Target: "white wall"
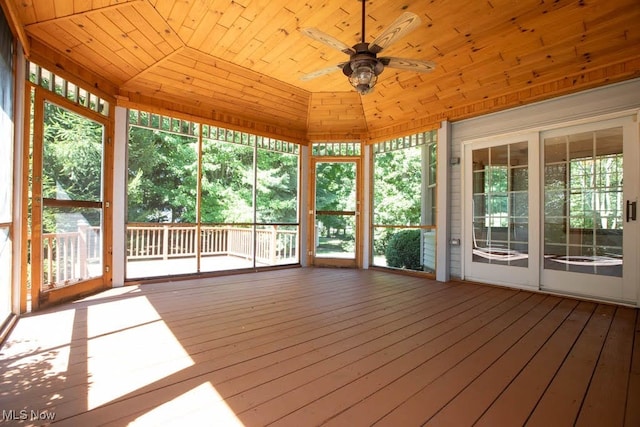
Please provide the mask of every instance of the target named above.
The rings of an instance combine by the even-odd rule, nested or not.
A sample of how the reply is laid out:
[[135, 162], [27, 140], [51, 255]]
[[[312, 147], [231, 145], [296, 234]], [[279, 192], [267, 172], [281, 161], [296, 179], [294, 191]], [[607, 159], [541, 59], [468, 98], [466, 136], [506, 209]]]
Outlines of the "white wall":
[[[452, 127], [449, 141], [451, 158], [462, 157], [462, 145], [464, 141], [533, 130], [545, 130], [593, 117], [611, 115], [640, 108], [640, 79], [632, 80], [533, 104], [454, 123]], [[462, 196], [461, 165], [451, 167], [449, 180], [450, 198], [450, 231], [452, 240], [462, 238]], [[462, 276], [461, 246], [452, 246], [450, 252], [450, 272], [453, 277]]]
[[[22, 273], [26, 266], [22, 265], [22, 259], [21, 254], [26, 243], [22, 241], [22, 233], [21, 226], [23, 218], [26, 214], [23, 210], [23, 161], [25, 153], [29, 149], [25, 146], [24, 133], [20, 130], [24, 129], [25, 118], [23, 113], [15, 113], [24, 111], [25, 105], [25, 80], [17, 77], [14, 98], [14, 114], [15, 120], [14, 127], [14, 131], [13, 188], [13, 237], [12, 296], [11, 308], [14, 313], [20, 313], [20, 303], [22, 287]], [[18, 42], [17, 48], [16, 63], [16, 76], [24, 76], [26, 72], [26, 66], [24, 54], [22, 48]]]
[[448, 142], [451, 137], [451, 126], [450, 122], [444, 121], [438, 131], [437, 140], [437, 159], [436, 196], [437, 200], [436, 205], [436, 223], [437, 227], [436, 238], [436, 249], [437, 253], [436, 262], [436, 280], [445, 282], [450, 279], [450, 265], [455, 256], [457, 247], [450, 247], [451, 235], [451, 222], [457, 215], [455, 205], [452, 204], [451, 193], [451, 186], [456, 182], [452, 180], [454, 175], [453, 173], [460, 165], [451, 165], [451, 159], [456, 157], [456, 153], [451, 150], [451, 146]]
[[126, 253], [126, 212], [127, 168], [128, 123], [127, 108], [115, 106], [114, 154], [113, 193], [112, 209], [113, 215], [113, 246], [112, 273], [113, 287], [119, 287], [124, 285], [125, 275]]
[[298, 190], [299, 214], [298, 212], [300, 226], [299, 229], [299, 256], [300, 264], [304, 267], [308, 266], [307, 259], [309, 248], [307, 242], [307, 238], [309, 229], [312, 225], [309, 222], [308, 206], [309, 200], [308, 187], [309, 189], [309, 165], [310, 147], [300, 145], [300, 156], [299, 160], [300, 164], [300, 176]]

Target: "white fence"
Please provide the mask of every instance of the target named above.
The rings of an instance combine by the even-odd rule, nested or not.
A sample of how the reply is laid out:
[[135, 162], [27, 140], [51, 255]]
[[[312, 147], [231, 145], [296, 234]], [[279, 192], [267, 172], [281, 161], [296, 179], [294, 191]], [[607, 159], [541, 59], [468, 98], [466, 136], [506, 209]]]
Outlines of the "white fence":
[[[170, 224], [128, 224], [127, 229], [127, 260], [164, 259], [197, 256], [197, 239], [198, 227], [194, 225]], [[254, 246], [254, 232], [252, 227], [227, 226], [200, 226], [200, 256], [210, 256], [223, 255], [239, 257], [247, 259], [253, 259]], [[281, 229], [277, 226], [270, 226], [266, 228], [260, 228], [255, 231], [255, 258], [257, 262], [273, 265], [286, 261], [297, 262], [298, 256], [297, 249], [298, 231]]]
[[46, 233], [42, 234], [43, 244], [43, 289], [47, 289], [68, 284], [101, 274], [90, 266], [97, 264], [101, 265], [102, 255], [102, 243], [100, 227], [80, 226], [76, 232]]
[[[43, 248], [44, 290], [66, 285], [101, 274], [102, 244], [100, 227], [79, 227], [77, 232], [48, 233], [42, 234]], [[162, 224], [162, 223], [127, 224], [127, 261], [148, 260], [165, 260], [198, 256], [198, 226], [191, 224]], [[231, 256], [253, 261], [254, 245], [254, 233], [252, 227], [225, 226], [200, 226], [200, 257]], [[298, 262], [298, 230], [283, 229], [276, 226], [266, 226], [255, 231], [255, 262], [265, 265], [274, 265]]]

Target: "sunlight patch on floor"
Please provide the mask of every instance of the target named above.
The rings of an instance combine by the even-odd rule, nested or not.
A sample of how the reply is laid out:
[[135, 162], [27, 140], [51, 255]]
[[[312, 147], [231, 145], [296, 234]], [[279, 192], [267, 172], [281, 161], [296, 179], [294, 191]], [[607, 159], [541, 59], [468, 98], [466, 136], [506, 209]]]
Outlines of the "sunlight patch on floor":
[[88, 406], [89, 410], [127, 395], [188, 367], [194, 365], [193, 361], [150, 302], [144, 297], [138, 297], [115, 303], [107, 303], [89, 307], [88, 312], [88, 332], [89, 336], [87, 353], [89, 378], [88, 393]]
[[24, 316], [17, 325], [11, 336], [27, 336], [32, 338], [20, 341], [9, 338], [2, 348], [2, 357], [6, 360], [15, 359], [9, 366], [15, 368], [40, 365], [42, 376], [59, 375], [64, 375], [68, 368], [70, 347], [76, 310], [65, 310], [57, 312], [49, 313], [34, 317]]
[[217, 392], [210, 382], [206, 382], [175, 398], [157, 407], [134, 420], [130, 425], [138, 427], [143, 426], [174, 425], [185, 425], [239, 427], [245, 426]]
[[[65, 310], [60, 312], [44, 313], [38, 316], [24, 316], [16, 325], [14, 330], [3, 346], [0, 355], [0, 400], [2, 409], [24, 409], [24, 404], [18, 407], [17, 402], [23, 401], [28, 395], [29, 409], [43, 410], [56, 404], [61, 398], [58, 393], [51, 393], [50, 389], [60, 387], [68, 380], [71, 346], [78, 343], [72, 343], [72, 332], [77, 310]], [[27, 340], [13, 337], [29, 337]]]

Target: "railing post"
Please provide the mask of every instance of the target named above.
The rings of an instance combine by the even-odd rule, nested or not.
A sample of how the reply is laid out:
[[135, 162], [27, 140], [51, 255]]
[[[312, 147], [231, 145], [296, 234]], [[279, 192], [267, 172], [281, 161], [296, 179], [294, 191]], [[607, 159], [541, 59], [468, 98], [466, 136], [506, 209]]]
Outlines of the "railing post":
[[270, 246], [270, 259], [271, 265], [275, 265], [276, 264], [277, 256], [277, 225], [273, 225], [272, 228]]
[[168, 225], [164, 225], [163, 228], [163, 249], [162, 253], [163, 257], [163, 261], [168, 259], [169, 237], [169, 229]]
[[[53, 237], [51, 236], [46, 238], [46, 247], [47, 251], [46, 255], [47, 263], [47, 280], [46, 285], [48, 286], [53, 283], [54, 272], [53, 271], [54, 266], [53, 257], [53, 241], [52, 243]], [[43, 238], [44, 241], [44, 235]]]
[[[87, 225], [78, 225], [78, 239], [77, 244], [78, 258], [79, 276], [77, 277], [72, 277], [72, 279], [82, 279], [88, 276], [87, 262], [88, 256]], [[75, 268], [72, 269], [75, 271]]]

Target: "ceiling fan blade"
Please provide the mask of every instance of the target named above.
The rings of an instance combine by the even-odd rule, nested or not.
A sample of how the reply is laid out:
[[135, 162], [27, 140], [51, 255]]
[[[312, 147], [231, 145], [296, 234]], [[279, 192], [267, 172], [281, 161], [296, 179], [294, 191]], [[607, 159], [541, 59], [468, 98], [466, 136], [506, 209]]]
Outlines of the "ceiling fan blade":
[[351, 47], [331, 36], [315, 28], [303, 28], [299, 30], [304, 34], [313, 39], [321, 42], [330, 47], [338, 50], [350, 55], [354, 54], [355, 52]]
[[336, 65], [318, 70], [304, 75], [299, 78], [303, 81], [308, 81], [322, 76], [342, 69], [349, 62], [345, 62]]
[[415, 14], [410, 12], [405, 12], [399, 17], [370, 44], [369, 49], [372, 53], [378, 53], [419, 26], [421, 22], [419, 17]]
[[387, 67], [414, 71], [417, 72], [430, 72], [434, 70], [436, 66], [436, 63], [432, 61], [419, 60], [402, 58], [388, 57], [377, 58]]

